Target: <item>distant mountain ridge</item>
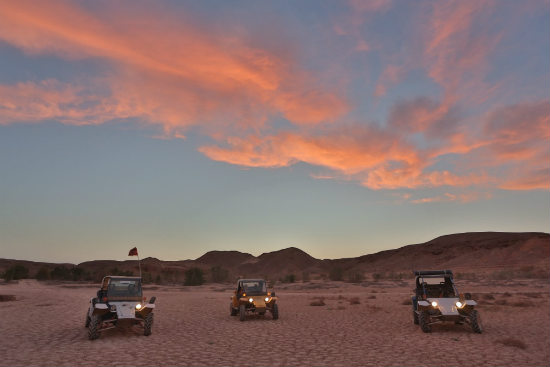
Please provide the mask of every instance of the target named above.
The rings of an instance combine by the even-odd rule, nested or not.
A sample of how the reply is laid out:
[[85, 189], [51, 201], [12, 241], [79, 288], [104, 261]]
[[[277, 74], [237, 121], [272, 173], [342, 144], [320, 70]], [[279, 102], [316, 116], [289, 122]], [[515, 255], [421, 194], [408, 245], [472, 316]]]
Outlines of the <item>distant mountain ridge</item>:
[[[352, 258], [332, 259], [316, 259], [300, 249], [292, 247], [262, 254], [257, 257], [250, 254], [237, 251], [209, 251], [195, 260], [165, 261], [150, 257], [141, 260], [143, 272], [152, 280], [159, 279], [169, 282], [182, 282], [184, 270], [194, 267], [202, 268], [207, 276], [214, 266], [226, 270], [228, 280], [241, 276], [258, 276], [276, 280], [292, 274], [296, 279], [309, 278], [326, 278], [335, 273], [359, 275], [359, 279], [367, 274], [407, 273], [414, 269], [435, 269], [442, 268], [465, 272], [523, 269], [539, 270], [547, 272], [550, 266], [550, 234], [534, 232], [517, 233], [499, 232], [472, 232], [440, 236], [430, 241]], [[60, 266], [81, 268], [95, 279], [114, 271], [138, 274], [138, 267], [135, 259], [122, 261], [110, 260], [101, 260], [87, 261], [76, 265], [70, 264], [57, 264], [20, 260], [0, 259], [0, 274], [15, 263], [28, 267], [31, 278], [42, 268], [53, 269]]]

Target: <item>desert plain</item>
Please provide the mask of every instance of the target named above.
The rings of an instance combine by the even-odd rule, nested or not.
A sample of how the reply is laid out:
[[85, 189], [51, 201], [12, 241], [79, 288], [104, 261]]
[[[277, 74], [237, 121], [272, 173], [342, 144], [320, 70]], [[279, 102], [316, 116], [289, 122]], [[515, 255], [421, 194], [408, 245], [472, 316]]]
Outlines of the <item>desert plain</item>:
[[147, 338], [138, 327], [104, 330], [98, 340], [88, 341], [84, 320], [89, 300], [96, 292], [98, 284], [43, 282], [34, 280], [0, 283], [0, 294], [15, 296], [15, 300], [0, 302], [0, 366], [7, 366], [234, 366], [548, 366], [550, 359], [550, 341], [549, 284], [546, 279], [456, 281], [460, 292], [471, 292], [478, 301], [484, 329], [483, 334], [474, 334], [467, 325], [442, 324], [434, 326], [432, 333], [424, 333], [412, 321], [410, 298], [413, 283], [412, 279], [370, 281], [357, 284], [326, 281], [316, 281], [274, 285], [279, 299], [280, 319], [273, 321], [268, 313], [265, 317], [251, 316], [243, 322], [229, 315], [228, 305], [233, 288], [231, 284], [210, 284], [199, 286], [145, 286], [144, 296], [157, 296], [153, 334]]

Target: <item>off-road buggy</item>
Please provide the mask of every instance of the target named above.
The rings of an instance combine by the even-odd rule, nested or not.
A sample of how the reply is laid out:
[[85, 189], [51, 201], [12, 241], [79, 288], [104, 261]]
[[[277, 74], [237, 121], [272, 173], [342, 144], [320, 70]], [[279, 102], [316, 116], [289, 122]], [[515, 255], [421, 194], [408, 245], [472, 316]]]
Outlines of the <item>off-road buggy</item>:
[[453, 321], [457, 324], [469, 324], [474, 332], [481, 333], [482, 329], [481, 319], [478, 311], [474, 309], [477, 304], [471, 297], [469, 293], [459, 294], [454, 283], [452, 271], [448, 270], [441, 270], [437, 271], [414, 271], [416, 288], [413, 290], [415, 294], [412, 298], [412, 312], [414, 324], [420, 324], [422, 331], [426, 333], [431, 332], [432, 325], [446, 321]]
[[247, 314], [254, 313], [261, 315], [265, 315], [266, 311], [270, 312], [273, 320], [277, 320], [279, 316], [278, 310], [277, 299], [274, 292], [268, 292], [265, 280], [261, 279], [239, 279], [237, 283], [237, 288], [231, 298], [230, 309], [230, 315], [233, 316], [240, 315], [240, 321], [245, 321]]
[[103, 278], [101, 289], [97, 293], [97, 297], [91, 298], [89, 307], [86, 317], [85, 325], [88, 329], [88, 336], [90, 340], [98, 339], [101, 331], [113, 328], [117, 326], [126, 326], [139, 325], [143, 327], [144, 335], [147, 336], [152, 333], [154, 303], [157, 297], [152, 297], [147, 304], [143, 304], [145, 300], [142, 294], [141, 277], [107, 276]]

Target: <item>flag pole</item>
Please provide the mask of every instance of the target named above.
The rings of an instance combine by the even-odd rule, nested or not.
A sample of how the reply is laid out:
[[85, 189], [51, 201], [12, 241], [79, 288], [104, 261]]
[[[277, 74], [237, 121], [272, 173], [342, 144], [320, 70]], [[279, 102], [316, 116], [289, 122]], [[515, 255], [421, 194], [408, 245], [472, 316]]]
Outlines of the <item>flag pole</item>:
[[137, 254], [138, 260], [139, 270], [140, 278], [142, 278], [141, 266], [140, 262], [139, 253]]

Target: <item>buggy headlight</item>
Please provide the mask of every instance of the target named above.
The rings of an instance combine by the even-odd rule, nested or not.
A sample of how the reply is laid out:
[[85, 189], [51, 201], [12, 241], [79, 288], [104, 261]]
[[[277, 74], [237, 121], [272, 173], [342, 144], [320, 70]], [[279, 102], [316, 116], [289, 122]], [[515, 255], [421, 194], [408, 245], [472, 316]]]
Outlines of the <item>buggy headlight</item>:
[[137, 303], [135, 307], [138, 311], [139, 310], [142, 308], [142, 305], [138, 303], [138, 305]]
[[434, 306], [434, 308], [438, 306], [438, 303], [436, 301], [432, 301], [431, 304], [433, 308]]
[[461, 308], [465, 305], [463, 304], [459, 301], [458, 301], [455, 303], [458, 308]]
[[253, 298], [249, 298], [249, 302], [252, 303], [253, 303]]
[[269, 297], [265, 297], [265, 302], [269, 302]]

